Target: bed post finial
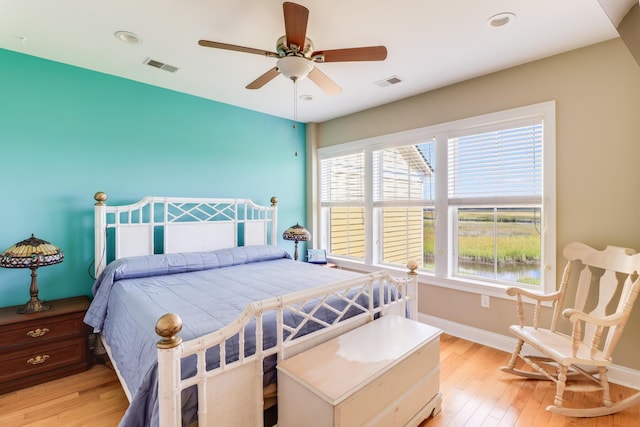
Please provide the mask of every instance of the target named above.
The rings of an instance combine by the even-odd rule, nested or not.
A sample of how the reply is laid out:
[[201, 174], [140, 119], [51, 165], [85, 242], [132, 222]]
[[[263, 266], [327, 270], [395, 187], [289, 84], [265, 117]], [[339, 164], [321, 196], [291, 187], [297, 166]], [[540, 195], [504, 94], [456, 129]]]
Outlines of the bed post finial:
[[156, 333], [163, 338], [157, 342], [156, 346], [161, 349], [170, 349], [176, 347], [181, 344], [182, 338], [178, 336], [183, 326], [181, 318], [177, 314], [167, 313], [160, 317], [156, 324], [155, 329]]
[[276, 206], [278, 202], [278, 198], [276, 196], [272, 196], [274, 197], [271, 197], [270, 201], [271, 201], [272, 206]]
[[97, 202], [96, 205], [100, 206], [104, 205], [104, 203], [107, 199], [108, 198], [106, 193], [101, 191], [95, 193], [94, 198], [96, 201]]
[[408, 261], [406, 266], [410, 271], [406, 274], [413, 275], [417, 275], [416, 270], [417, 270], [419, 266], [417, 262], [417, 261], [412, 259]]
[[408, 274], [408, 295], [411, 296], [408, 302], [408, 308], [409, 318], [413, 320], [417, 320], [418, 316], [418, 273], [415, 271], [420, 267], [417, 261], [413, 259], [408, 260], [406, 265], [409, 270]]

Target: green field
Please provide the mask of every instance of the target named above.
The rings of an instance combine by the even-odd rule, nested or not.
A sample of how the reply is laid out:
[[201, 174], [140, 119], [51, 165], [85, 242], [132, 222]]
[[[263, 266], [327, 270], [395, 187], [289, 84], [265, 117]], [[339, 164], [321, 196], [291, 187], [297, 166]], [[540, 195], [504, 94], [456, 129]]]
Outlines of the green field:
[[[539, 265], [541, 244], [539, 215], [531, 210], [522, 210], [504, 209], [498, 210], [495, 219], [493, 209], [460, 209], [458, 223], [458, 262], [470, 265], [476, 264], [491, 266], [497, 264], [498, 270], [525, 265]], [[423, 225], [424, 233], [424, 249], [426, 268], [430, 268], [428, 260], [432, 260], [435, 249], [433, 220], [429, 212], [425, 212]], [[529, 277], [520, 277], [518, 281], [537, 284], [540, 279]]]

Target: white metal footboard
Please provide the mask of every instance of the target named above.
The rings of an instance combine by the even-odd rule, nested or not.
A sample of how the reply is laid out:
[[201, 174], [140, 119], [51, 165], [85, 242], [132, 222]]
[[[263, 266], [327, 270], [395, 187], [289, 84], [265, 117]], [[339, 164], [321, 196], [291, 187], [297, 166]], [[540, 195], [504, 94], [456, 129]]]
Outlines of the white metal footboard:
[[[199, 427], [214, 426], [263, 426], [263, 360], [269, 356], [276, 355], [278, 361], [282, 360], [370, 321], [378, 316], [392, 313], [406, 316], [413, 319], [417, 318], [417, 263], [410, 261], [408, 277], [396, 279], [384, 270], [322, 287], [295, 293], [250, 304], [234, 322], [215, 332], [183, 343], [178, 335], [182, 326], [180, 318], [174, 314], [166, 314], [157, 322], [156, 331], [162, 338], [158, 343], [159, 415], [161, 427], [177, 427], [182, 425], [182, 390], [196, 385], [198, 397], [198, 423]], [[181, 358], [197, 357], [197, 373], [192, 377], [181, 379]], [[276, 316], [276, 343], [266, 341], [263, 320]], [[216, 351], [219, 358], [219, 367], [206, 370], [206, 352]], [[238, 360], [227, 361], [227, 343], [239, 346]], [[255, 326], [256, 346], [252, 349], [245, 343], [245, 333]], [[308, 327], [315, 330], [311, 332], [305, 331]]]

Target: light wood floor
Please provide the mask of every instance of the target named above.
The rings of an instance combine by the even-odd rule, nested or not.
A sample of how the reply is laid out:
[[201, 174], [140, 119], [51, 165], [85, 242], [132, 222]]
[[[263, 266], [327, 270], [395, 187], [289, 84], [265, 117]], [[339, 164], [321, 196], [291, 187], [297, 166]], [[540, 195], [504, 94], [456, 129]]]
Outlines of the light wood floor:
[[[441, 340], [441, 390], [443, 394], [442, 410], [437, 416], [422, 423], [420, 427], [491, 426], [559, 426], [628, 427], [640, 425], [640, 405], [611, 416], [595, 418], [569, 418], [546, 412], [545, 407], [552, 402], [555, 389], [551, 383], [544, 381], [524, 380], [502, 372], [497, 369], [508, 362], [509, 354], [453, 337], [444, 335]], [[0, 396], [0, 426], [6, 427], [19, 426], [74, 426], [109, 427], [116, 426], [127, 406], [126, 398], [113, 371], [104, 365], [95, 365], [89, 371], [65, 378]], [[614, 401], [630, 395], [635, 391], [614, 384], [611, 391]], [[568, 406], [589, 404], [589, 400], [582, 395], [568, 394]]]

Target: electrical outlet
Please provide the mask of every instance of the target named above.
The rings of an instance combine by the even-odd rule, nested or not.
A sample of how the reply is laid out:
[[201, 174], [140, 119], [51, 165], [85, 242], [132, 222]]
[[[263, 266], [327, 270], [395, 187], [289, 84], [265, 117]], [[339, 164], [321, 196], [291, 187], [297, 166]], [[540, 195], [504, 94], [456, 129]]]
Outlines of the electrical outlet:
[[490, 297], [487, 295], [481, 295], [481, 307], [488, 308], [490, 307]]

